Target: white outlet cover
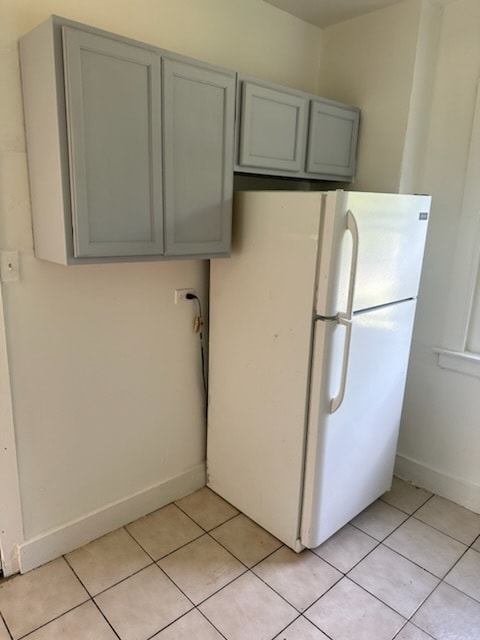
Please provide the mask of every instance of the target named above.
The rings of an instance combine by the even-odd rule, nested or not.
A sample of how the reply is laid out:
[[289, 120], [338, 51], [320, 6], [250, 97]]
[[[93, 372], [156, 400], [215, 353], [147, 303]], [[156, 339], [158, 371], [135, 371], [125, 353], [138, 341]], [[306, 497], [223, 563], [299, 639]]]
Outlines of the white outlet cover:
[[9, 251], [5, 250], [0, 252], [0, 273], [1, 281], [5, 283], [12, 282], [17, 282], [19, 279], [19, 255], [18, 251]]

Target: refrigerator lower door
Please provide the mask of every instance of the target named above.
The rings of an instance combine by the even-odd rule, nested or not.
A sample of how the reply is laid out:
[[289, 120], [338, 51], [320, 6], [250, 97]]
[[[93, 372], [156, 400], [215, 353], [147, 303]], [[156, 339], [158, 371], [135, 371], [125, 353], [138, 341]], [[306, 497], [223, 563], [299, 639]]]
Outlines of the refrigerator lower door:
[[[409, 300], [355, 315], [352, 321], [348, 360], [344, 358], [346, 327], [330, 321], [317, 321], [315, 325], [306, 456], [301, 533], [301, 543], [310, 549], [318, 546], [386, 491], [391, 484], [404, 392], [416, 301]], [[345, 390], [341, 404], [332, 412], [332, 399], [336, 399], [346, 367]]]

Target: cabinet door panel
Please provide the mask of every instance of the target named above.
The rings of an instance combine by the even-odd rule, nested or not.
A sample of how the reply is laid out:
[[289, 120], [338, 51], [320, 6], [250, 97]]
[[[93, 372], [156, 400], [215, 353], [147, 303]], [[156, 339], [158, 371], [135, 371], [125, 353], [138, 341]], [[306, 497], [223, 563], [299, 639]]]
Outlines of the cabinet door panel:
[[160, 57], [149, 50], [112, 40], [93, 34], [64, 27], [63, 35], [69, 151], [72, 192], [72, 210], [75, 257], [146, 255], [163, 253], [162, 189], [160, 113], [161, 109], [160, 88], [161, 84]]
[[242, 117], [240, 135], [239, 163], [241, 166], [297, 172], [303, 170], [303, 165], [306, 101], [304, 97], [277, 90], [264, 87], [248, 82], [242, 82]]
[[205, 255], [226, 254], [230, 250], [233, 179], [233, 136], [235, 81], [233, 75], [175, 60], [165, 59], [163, 63], [164, 92], [163, 111], [164, 122], [165, 210], [165, 235], [166, 255]]
[[355, 155], [358, 132], [359, 114], [357, 110], [312, 100], [310, 107], [310, 116], [306, 172], [350, 178], [354, 176], [355, 165]]

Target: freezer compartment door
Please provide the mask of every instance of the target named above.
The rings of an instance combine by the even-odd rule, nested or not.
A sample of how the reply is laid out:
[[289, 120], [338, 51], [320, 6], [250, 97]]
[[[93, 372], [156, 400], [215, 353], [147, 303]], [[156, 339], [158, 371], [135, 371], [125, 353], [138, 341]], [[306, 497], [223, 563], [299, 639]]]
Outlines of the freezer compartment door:
[[398, 194], [382, 194], [338, 191], [328, 193], [325, 208], [324, 230], [320, 253], [317, 302], [316, 313], [321, 316], [331, 316], [347, 312], [349, 291], [352, 295], [352, 309], [356, 311], [375, 307], [396, 301], [416, 297], [418, 293], [431, 200], [430, 196], [421, 196]]
[[[404, 392], [416, 301], [411, 300], [356, 315], [352, 321], [348, 358], [344, 358], [348, 328], [330, 321], [316, 321], [315, 326], [314, 349], [312, 368], [301, 533], [301, 541], [306, 547], [313, 548], [319, 545], [390, 488], [392, 478]], [[345, 381], [345, 390], [340, 403], [334, 403], [342, 384], [342, 377]]]

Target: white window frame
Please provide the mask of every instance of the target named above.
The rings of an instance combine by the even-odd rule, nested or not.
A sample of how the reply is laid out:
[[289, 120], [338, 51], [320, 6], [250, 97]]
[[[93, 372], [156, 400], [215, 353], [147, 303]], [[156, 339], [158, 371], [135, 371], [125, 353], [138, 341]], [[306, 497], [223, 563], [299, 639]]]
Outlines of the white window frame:
[[477, 286], [480, 264], [480, 82], [478, 83], [477, 92], [463, 196], [455, 253], [451, 284], [446, 315], [446, 322], [443, 348], [434, 349], [438, 355], [438, 362], [440, 367], [480, 378], [480, 353], [475, 353], [468, 350], [469, 328], [475, 306], [479, 302], [475, 300], [476, 292], [480, 290]]

